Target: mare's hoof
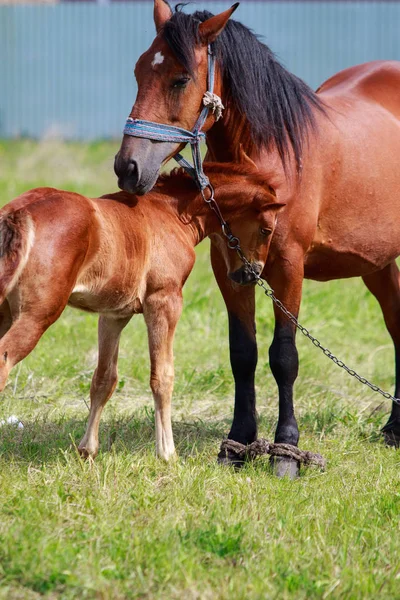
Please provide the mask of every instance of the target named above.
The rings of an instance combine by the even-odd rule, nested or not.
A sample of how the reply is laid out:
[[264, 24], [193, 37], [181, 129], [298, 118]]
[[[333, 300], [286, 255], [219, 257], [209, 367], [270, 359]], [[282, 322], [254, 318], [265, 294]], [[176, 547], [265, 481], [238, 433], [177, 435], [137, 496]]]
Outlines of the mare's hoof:
[[272, 468], [274, 474], [279, 478], [290, 477], [288, 478], [292, 480], [299, 477], [299, 462], [294, 459], [290, 458], [275, 456], [271, 456], [270, 461]]
[[384, 438], [385, 444], [389, 446], [399, 448], [400, 446], [400, 422], [396, 421], [389, 421], [381, 430]]
[[238, 455], [228, 449], [224, 449], [219, 452], [217, 460], [218, 464], [225, 466], [232, 466], [236, 469], [240, 469], [245, 463], [244, 459], [238, 457]]

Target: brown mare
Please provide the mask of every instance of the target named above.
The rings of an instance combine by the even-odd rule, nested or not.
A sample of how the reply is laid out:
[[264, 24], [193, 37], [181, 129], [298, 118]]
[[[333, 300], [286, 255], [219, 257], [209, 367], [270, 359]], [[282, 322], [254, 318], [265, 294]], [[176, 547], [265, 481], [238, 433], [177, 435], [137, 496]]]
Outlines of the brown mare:
[[[213, 234], [217, 239], [221, 235], [219, 222], [187, 175], [177, 173], [161, 177], [154, 191], [142, 199], [123, 192], [92, 200], [75, 193], [48, 188], [35, 189], [25, 193], [0, 210], [0, 391], [4, 390], [10, 370], [31, 352], [47, 328], [58, 319], [67, 304], [87, 311], [99, 313], [98, 343], [99, 347], [98, 365], [93, 377], [90, 393], [91, 403], [88, 428], [79, 446], [81, 455], [95, 457], [98, 451], [98, 431], [101, 414], [117, 383], [117, 363], [120, 334], [134, 314], [143, 313], [148, 330], [151, 371], [150, 383], [155, 403], [156, 438], [157, 454], [167, 461], [175, 452], [171, 426], [171, 400], [174, 376], [173, 355], [173, 336], [182, 310], [182, 288], [194, 264], [194, 246], [207, 236]], [[215, 197], [224, 213], [230, 218], [233, 231], [242, 238], [245, 247], [255, 261], [266, 252], [280, 206], [265, 179], [252, 165], [225, 165], [208, 165], [207, 173], [217, 190]]]
[[[155, 0], [154, 15], [157, 35], [151, 46], [138, 60], [135, 72], [138, 84], [138, 96], [129, 116], [192, 129], [201, 109], [203, 96], [207, 88], [207, 47], [210, 43], [217, 58], [215, 92], [220, 96], [225, 107], [223, 117], [216, 123], [210, 113], [203, 129], [207, 134], [208, 156], [214, 161], [236, 161], [240, 144], [258, 167], [264, 171], [280, 202], [286, 205], [279, 218], [262, 274], [282, 302], [294, 315], [298, 315], [304, 278], [322, 281], [359, 276], [380, 303], [386, 324], [395, 346], [396, 362], [395, 396], [400, 395], [400, 277], [395, 261], [400, 252], [400, 62], [373, 62], [348, 69], [332, 77], [314, 93], [308, 86], [280, 65], [270, 50], [245, 27], [230, 18], [237, 5], [216, 16], [206, 11], [188, 15], [179, 10], [173, 12], [163, 0]], [[223, 256], [216, 245], [212, 245], [211, 255], [214, 272], [228, 309], [231, 361], [236, 386], [234, 417], [229, 437], [243, 443], [251, 443], [257, 436], [254, 382], [257, 353], [254, 320], [254, 286], [235, 289], [227, 278]], [[293, 406], [293, 386], [298, 373], [298, 356], [295, 343], [295, 328], [279, 310], [274, 307], [276, 324], [270, 352], [270, 365], [279, 389], [279, 415], [275, 441], [298, 444], [299, 434]], [[120, 187], [130, 192], [144, 193], [154, 185], [161, 164], [176, 152], [178, 145], [125, 136], [114, 164]], [[383, 430], [387, 443], [400, 444], [400, 406], [393, 404], [391, 415]], [[252, 276], [237, 260], [233, 280], [246, 284]], [[296, 472], [296, 464], [277, 465], [277, 472], [288, 469]]]

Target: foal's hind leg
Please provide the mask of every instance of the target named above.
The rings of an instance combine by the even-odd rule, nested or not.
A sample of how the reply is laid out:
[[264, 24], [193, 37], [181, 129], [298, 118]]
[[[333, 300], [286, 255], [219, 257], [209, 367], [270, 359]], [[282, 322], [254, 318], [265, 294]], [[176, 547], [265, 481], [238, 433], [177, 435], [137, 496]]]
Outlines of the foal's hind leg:
[[[255, 383], [255, 373], [258, 355], [257, 350], [255, 320], [255, 287], [239, 287], [233, 288], [232, 282], [228, 279], [225, 262], [219, 250], [212, 243], [211, 248], [211, 258], [214, 274], [225, 302], [228, 313], [230, 358], [235, 384], [235, 398], [233, 422], [229, 433], [228, 438], [243, 444], [248, 444], [256, 440], [257, 436]], [[218, 457], [218, 461], [223, 464], [233, 464], [238, 466], [244, 462], [239, 460], [236, 455], [222, 450]]]
[[91, 401], [89, 419], [88, 425], [85, 434], [80, 443], [78, 449], [81, 455], [86, 458], [88, 457], [95, 458], [98, 452], [99, 447], [98, 434], [101, 415], [104, 407], [114, 391], [118, 378], [117, 366], [120, 334], [129, 321], [130, 317], [122, 319], [108, 318], [104, 316], [100, 316], [98, 326], [98, 343], [99, 347], [98, 364], [93, 376], [90, 392], [90, 399]]
[[9, 304], [7, 300], [4, 300], [3, 304], [0, 307], [0, 339], [5, 335], [10, 328], [12, 323], [12, 318]]
[[15, 365], [29, 355], [36, 345], [47, 328], [59, 317], [61, 310], [47, 315], [40, 314], [35, 314], [34, 311], [23, 313], [15, 320], [0, 340], [0, 392], [4, 390], [10, 371]]
[[[396, 379], [394, 396], [398, 398], [400, 394], [400, 274], [395, 261], [382, 270], [374, 273], [363, 278], [367, 287], [377, 299], [381, 307], [387, 328], [393, 340], [395, 349], [395, 365]], [[400, 447], [400, 406], [393, 402], [391, 414], [387, 423], [382, 430], [386, 443], [391, 446]]]

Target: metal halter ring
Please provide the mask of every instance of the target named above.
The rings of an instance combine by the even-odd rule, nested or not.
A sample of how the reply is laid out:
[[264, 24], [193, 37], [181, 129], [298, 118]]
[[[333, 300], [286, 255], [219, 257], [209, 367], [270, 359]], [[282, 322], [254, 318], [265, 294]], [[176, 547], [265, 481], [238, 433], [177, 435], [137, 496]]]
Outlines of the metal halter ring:
[[210, 182], [209, 182], [206, 187], [206, 188], [204, 189], [209, 188], [210, 192], [210, 196], [208, 199], [205, 197], [204, 190], [201, 190], [202, 196], [204, 200], [207, 204], [212, 204], [210, 203], [215, 202], [214, 195], [215, 193], [214, 188]]
[[240, 245], [240, 241], [238, 237], [233, 236], [228, 239], [227, 244], [230, 249], [234, 250], [238, 249]]

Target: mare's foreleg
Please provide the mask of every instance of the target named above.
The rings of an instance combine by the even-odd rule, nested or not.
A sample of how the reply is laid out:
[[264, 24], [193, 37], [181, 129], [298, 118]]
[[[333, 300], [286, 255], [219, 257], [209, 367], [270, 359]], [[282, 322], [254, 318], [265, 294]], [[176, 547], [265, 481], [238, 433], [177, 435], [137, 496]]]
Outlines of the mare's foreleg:
[[[374, 273], [363, 278], [364, 282], [369, 290], [377, 299], [381, 308], [387, 328], [393, 340], [395, 351], [395, 375], [396, 377], [394, 394], [398, 399], [400, 395], [400, 274], [397, 265], [393, 262], [382, 270]], [[388, 445], [400, 447], [400, 406], [392, 402], [392, 410], [388, 421], [382, 430], [385, 441]]]
[[[295, 343], [296, 327], [275, 304], [274, 306], [275, 322], [274, 338], [269, 350], [270, 367], [278, 387], [279, 399], [279, 416], [275, 436], [275, 443], [285, 443], [297, 446], [299, 439], [299, 432], [297, 422], [294, 414], [293, 397], [293, 387], [298, 374], [299, 365], [297, 348]], [[274, 290], [276, 296], [291, 313], [297, 318], [300, 306], [303, 280], [303, 267], [296, 269], [295, 265], [303, 263], [300, 261], [286, 261], [277, 266], [269, 279], [270, 284]], [[288, 475], [292, 477], [296, 476], [298, 472], [298, 463], [291, 459], [276, 458], [274, 462], [275, 470], [278, 476]]]
[[171, 403], [174, 381], [174, 369], [173, 342], [175, 331], [182, 309], [182, 300], [181, 291], [165, 293], [155, 293], [148, 297], [144, 305], [144, 315], [148, 331], [149, 347], [151, 367], [150, 383], [155, 403], [155, 414], [156, 448], [157, 456], [167, 461], [175, 456], [175, 449], [172, 430], [171, 417]]
[[118, 375], [117, 366], [120, 336], [123, 329], [129, 321], [131, 317], [119, 319], [100, 316], [98, 326], [98, 345], [99, 349], [98, 364], [93, 376], [90, 392], [90, 411], [88, 424], [85, 434], [80, 443], [78, 449], [81, 455], [86, 458], [88, 457], [95, 458], [98, 452], [99, 446], [98, 436], [100, 419], [103, 410], [107, 402], [113, 393], [118, 380]]
[[[247, 445], [257, 439], [257, 432], [255, 384], [254, 382], [258, 356], [256, 339], [255, 316], [255, 287], [233, 287], [232, 283], [228, 278], [225, 262], [219, 250], [212, 243], [211, 248], [211, 260], [215, 277], [225, 302], [228, 311], [229, 329], [230, 360], [235, 384], [235, 393], [234, 416], [228, 438]], [[237, 456], [224, 451], [218, 456], [219, 462], [238, 464]]]

